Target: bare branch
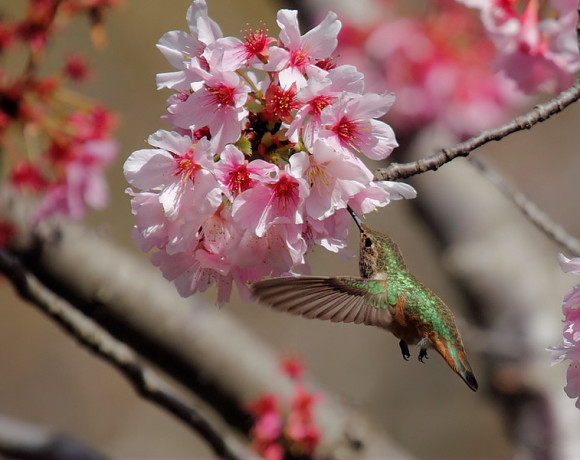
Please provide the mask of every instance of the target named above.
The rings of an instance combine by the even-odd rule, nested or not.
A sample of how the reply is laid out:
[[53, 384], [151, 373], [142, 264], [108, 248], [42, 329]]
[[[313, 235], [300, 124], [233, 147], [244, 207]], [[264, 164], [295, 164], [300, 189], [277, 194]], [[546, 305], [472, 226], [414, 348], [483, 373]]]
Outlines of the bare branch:
[[432, 156], [404, 164], [393, 163], [387, 167], [378, 169], [375, 173], [375, 180], [379, 181], [386, 180], [400, 180], [429, 171], [434, 171], [456, 158], [468, 156], [474, 150], [492, 141], [498, 141], [511, 134], [526, 129], [530, 129], [536, 124], [544, 121], [563, 110], [570, 105], [580, 99], [580, 77], [577, 77], [575, 84], [548, 102], [538, 105], [527, 113], [519, 116], [508, 123], [498, 128], [486, 130], [475, 136], [450, 148], [444, 148]]
[[44, 428], [0, 414], [0, 454], [8, 458], [31, 459], [76, 460], [80, 459], [87, 460], [103, 460], [107, 457], [68, 435], [51, 432]]
[[500, 175], [476, 159], [472, 157], [468, 160], [503, 193], [502, 194], [514, 203], [526, 217], [530, 221], [540, 230], [550, 238], [564, 248], [570, 254], [576, 256], [580, 256], [580, 241], [572, 236], [540, 209], [522, 193], [510, 187]]
[[150, 368], [142, 362], [132, 349], [114, 338], [103, 329], [52, 292], [27, 270], [22, 265], [18, 259], [4, 250], [0, 248], [0, 271], [9, 278], [21, 297], [29, 301], [56, 322], [88, 349], [120, 371], [129, 381], [140, 395], [177, 417], [206, 440], [218, 456], [228, 459], [236, 459], [247, 457], [247, 452], [240, 452], [220, 434], [207, 417], [187, 404]]

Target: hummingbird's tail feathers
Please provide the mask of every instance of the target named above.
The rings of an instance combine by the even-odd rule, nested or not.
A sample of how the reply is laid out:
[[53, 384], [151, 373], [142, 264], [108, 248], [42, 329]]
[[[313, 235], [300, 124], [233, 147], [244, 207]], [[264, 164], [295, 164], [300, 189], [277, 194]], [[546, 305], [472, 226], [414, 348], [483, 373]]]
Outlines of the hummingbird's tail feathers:
[[467, 371], [463, 374], [460, 374], [463, 379], [469, 387], [471, 389], [476, 392], [478, 388], [478, 383], [472, 371]]
[[467, 358], [461, 342], [457, 343], [451, 343], [433, 335], [430, 339], [431, 344], [441, 355], [452, 369], [460, 376], [472, 391], [477, 391], [478, 387], [478, 384]]
[[373, 325], [385, 328], [391, 324], [392, 318], [391, 313], [388, 309], [372, 306], [369, 302], [369, 284], [374, 281], [351, 277], [308, 277], [295, 278], [289, 277], [275, 278], [255, 283], [252, 288], [253, 293], [259, 301], [269, 305], [278, 310], [284, 311], [311, 319], [313, 318], [338, 322]]

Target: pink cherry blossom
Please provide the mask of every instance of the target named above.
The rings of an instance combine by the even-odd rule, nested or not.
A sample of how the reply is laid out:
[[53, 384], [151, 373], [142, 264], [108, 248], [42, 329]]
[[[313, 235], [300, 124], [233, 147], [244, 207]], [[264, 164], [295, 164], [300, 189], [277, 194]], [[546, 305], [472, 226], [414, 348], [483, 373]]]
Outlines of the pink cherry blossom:
[[248, 410], [256, 417], [250, 433], [254, 449], [267, 460], [281, 460], [287, 456], [311, 458], [321, 438], [321, 433], [312, 412], [313, 407], [321, 398], [320, 394], [315, 394], [306, 390], [302, 383], [303, 375], [301, 362], [295, 358], [291, 362], [285, 361], [284, 371], [292, 380], [294, 384], [294, 394], [291, 400], [287, 402], [281, 400], [276, 395], [266, 394], [248, 405]]
[[207, 15], [207, 6], [205, 0], [194, 0], [188, 10], [186, 16], [190, 31], [189, 33], [182, 31], [171, 31], [164, 34], [158, 42], [157, 47], [164, 55], [171, 65], [180, 70], [157, 75], [157, 88], [171, 88], [177, 90], [188, 90], [192, 82], [201, 80], [199, 76], [191, 71], [191, 59], [200, 57], [207, 45], [222, 37], [221, 28]]
[[277, 223], [292, 224], [301, 224], [303, 220], [301, 208], [305, 199], [309, 192], [309, 188], [304, 180], [291, 175], [288, 167], [285, 171], [281, 171], [277, 178], [268, 182], [262, 182], [237, 196], [233, 204], [232, 216], [242, 226], [253, 228], [257, 236], [263, 236], [270, 226]]
[[211, 74], [199, 68], [195, 71], [203, 77], [203, 85], [181, 103], [172, 105], [168, 109], [172, 115], [172, 122], [181, 128], [198, 129], [207, 126], [211, 134], [213, 146], [217, 150], [221, 150], [226, 144], [235, 142], [240, 136], [240, 124], [248, 112], [244, 107], [250, 88], [235, 72], [215, 70]]
[[270, 45], [276, 42], [276, 39], [268, 36], [264, 26], [260, 26], [256, 31], [250, 30], [245, 32], [243, 41], [234, 37], [227, 37], [217, 40], [214, 45], [208, 46], [208, 52], [215, 50], [222, 53], [222, 67], [226, 70], [236, 70], [242, 67], [246, 67], [251, 65], [257, 69], [261, 69], [265, 63], [267, 63], [270, 56]]
[[385, 181], [379, 182], [371, 182], [367, 188], [355, 196], [349, 203], [353, 210], [360, 214], [366, 214], [377, 208], [386, 206], [391, 200], [402, 199], [410, 199], [416, 197], [416, 192], [412, 186], [402, 183]]
[[325, 75], [314, 75], [309, 78], [308, 85], [299, 92], [296, 97], [297, 101], [302, 102], [302, 106], [296, 113], [287, 130], [287, 135], [292, 142], [297, 142], [300, 134], [307, 148], [311, 148], [321, 128], [320, 115], [323, 109], [336, 101], [341, 94], [349, 93], [362, 94], [363, 90], [363, 75], [352, 66], [344, 65], [331, 70]]
[[253, 228], [245, 231], [239, 240], [239, 244], [230, 257], [234, 265], [241, 268], [252, 268], [257, 278], [249, 281], [258, 281], [269, 273], [273, 276], [287, 275], [293, 269], [306, 266], [305, 256], [308, 246], [303, 236], [302, 225], [281, 224], [270, 225], [262, 236], [258, 236]]
[[[194, 144], [189, 136], [182, 136], [174, 132], [160, 130], [149, 137], [149, 143], [158, 148], [152, 149], [144, 149], [133, 152], [126, 162], [124, 168], [125, 176], [130, 184], [143, 190], [152, 189], [159, 190], [159, 200], [163, 207], [165, 215], [170, 221], [187, 215], [191, 218], [197, 214], [196, 223], [201, 223], [205, 218], [213, 213], [221, 203], [221, 194], [216, 179], [211, 172], [213, 168], [213, 150], [205, 137]], [[195, 211], [187, 205], [192, 202], [196, 202]]]
[[83, 143], [76, 148], [76, 156], [66, 164], [64, 177], [62, 181], [49, 187], [44, 198], [39, 207], [35, 212], [32, 220], [36, 223], [50, 215], [57, 214], [64, 214], [76, 219], [85, 215], [88, 206], [97, 209], [101, 209], [108, 203], [108, 187], [104, 173], [105, 167], [113, 161], [118, 151], [118, 144], [112, 140], [90, 140]]
[[326, 107], [321, 113], [321, 123], [323, 128], [319, 133], [332, 147], [352, 153], [359, 152], [374, 160], [381, 160], [389, 156], [394, 148], [398, 146], [392, 128], [384, 122], [374, 119], [378, 117], [384, 115], [393, 103], [395, 98], [392, 93], [380, 95], [371, 93], [361, 95], [348, 95], [340, 99], [335, 103]]
[[[548, 349], [553, 353], [553, 364], [568, 360], [572, 361], [568, 368], [567, 379], [567, 384], [565, 388], [566, 393], [570, 398], [575, 399], [580, 397], [580, 288], [579, 284], [570, 290], [566, 295], [562, 304], [562, 308], [564, 315], [564, 328], [562, 341], [558, 347], [552, 347]], [[580, 258], [569, 259], [562, 254], [559, 254], [558, 258], [563, 271], [566, 273], [580, 274]], [[577, 399], [576, 405], [580, 410], [580, 399]]]
[[171, 238], [171, 230], [169, 229], [172, 225], [176, 225], [176, 233], [180, 231], [180, 222], [170, 221], [164, 218], [163, 208], [158, 198], [158, 194], [153, 192], [144, 192], [136, 193], [129, 188], [125, 191], [132, 197], [131, 204], [132, 212], [136, 217], [136, 224], [133, 229], [133, 237], [137, 245], [142, 251], [147, 252], [157, 247], [165, 247]]
[[220, 156], [220, 161], [216, 163], [214, 172], [217, 179], [224, 187], [224, 192], [230, 201], [234, 201], [234, 197], [256, 185], [258, 182], [269, 181], [278, 175], [279, 167], [263, 160], [257, 159], [250, 162], [239, 149], [232, 145], [227, 145], [222, 152]]
[[302, 36], [301, 36], [297, 18], [297, 11], [291, 10], [279, 10], [277, 17], [277, 22], [281, 29], [280, 40], [284, 47], [284, 52], [281, 57], [281, 62], [277, 63], [276, 67], [283, 65], [278, 77], [282, 87], [287, 88], [295, 82], [299, 89], [307, 85], [305, 73], [319, 61], [328, 58], [335, 49], [338, 43], [337, 36], [341, 25], [335, 13], [329, 12], [322, 22]]
[[[388, 121], [397, 133], [404, 132], [411, 134], [432, 124], [460, 137], [470, 135], [508, 120], [511, 108], [529, 102], [514, 82], [503, 74], [498, 74], [493, 64], [496, 50], [490, 39], [483, 33], [481, 22], [465, 6], [446, 1], [431, 3], [429, 9], [397, 9], [395, 4], [389, 6], [385, 12], [379, 11], [374, 13], [367, 22], [359, 23], [349, 22], [348, 17], [342, 18], [343, 24], [337, 51], [342, 61], [356, 65], [365, 75], [365, 87], [367, 91], [382, 91], [386, 88], [397, 95], [397, 103], [388, 111]], [[488, 0], [481, 3], [490, 4]]]
[[498, 50], [497, 66], [506, 72], [508, 76], [516, 81], [521, 89], [529, 93], [540, 90], [547, 91], [561, 91], [572, 84], [574, 73], [580, 70], [580, 57], [576, 41], [577, 2], [567, 1], [554, 1], [551, 5], [540, 8], [539, 0], [528, 0], [524, 11], [520, 14], [513, 3], [496, 0], [484, 2], [463, 0], [467, 5], [481, 10], [482, 21]]
[[339, 153], [323, 140], [318, 140], [314, 145], [311, 153], [299, 152], [290, 158], [291, 171], [296, 177], [300, 177], [310, 184], [310, 192], [304, 203], [306, 213], [312, 218], [321, 220], [333, 214], [339, 209], [346, 208], [348, 200], [364, 190], [374, 178], [366, 166], [357, 158]]
[[[346, 248], [347, 244], [349, 224], [351, 224], [352, 218], [346, 210], [342, 209], [337, 211], [329, 217], [322, 220], [314, 219], [307, 217], [305, 227], [302, 231], [306, 238], [314, 244], [319, 245], [332, 252], [338, 253], [339, 252], [345, 253], [344, 249]], [[355, 255], [353, 250], [349, 255]]]

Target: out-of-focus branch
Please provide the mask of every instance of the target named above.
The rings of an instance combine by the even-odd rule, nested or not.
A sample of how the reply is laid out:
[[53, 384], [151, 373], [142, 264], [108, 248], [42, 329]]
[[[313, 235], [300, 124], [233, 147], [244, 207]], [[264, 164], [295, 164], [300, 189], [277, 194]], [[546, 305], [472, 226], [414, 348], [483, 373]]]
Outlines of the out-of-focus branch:
[[171, 413], [199, 434], [221, 458], [234, 459], [247, 458], [248, 451], [240, 451], [239, 447], [223, 436], [204, 414], [185, 403], [180, 396], [170, 389], [167, 384], [128, 347], [113, 337], [96, 324], [48, 289], [14, 257], [0, 248], [0, 270], [12, 283], [20, 295], [53, 319], [84, 346], [116, 368], [127, 378], [140, 395]]
[[375, 180], [400, 180], [429, 171], [434, 171], [456, 158], [468, 156], [474, 150], [492, 141], [498, 141], [511, 134], [526, 129], [530, 129], [536, 124], [544, 121], [563, 110], [570, 105], [580, 99], [580, 77], [576, 79], [575, 84], [548, 102], [538, 105], [527, 113], [519, 116], [508, 123], [500, 127], [483, 131], [479, 134], [450, 148], [444, 148], [434, 155], [407, 163], [392, 163], [388, 167], [377, 169], [375, 173]]
[[515, 204], [526, 217], [531, 222], [551, 239], [557, 243], [565, 249], [569, 255], [580, 257], [580, 241], [572, 236], [540, 209], [522, 193], [509, 186], [506, 182], [497, 172], [492, 170], [481, 162], [473, 158], [469, 158], [470, 162], [475, 166], [477, 170], [493, 183], [505, 196]]
[[59, 460], [103, 460], [107, 457], [70, 436], [63, 434], [53, 433], [45, 429], [4, 415], [0, 415], [0, 454], [5, 458], [32, 459], [44, 460], [48, 459]]
[[[155, 267], [129, 254], [109, 241], [69, 222], [46, 223], [33, 234], [29, 228], [25, 209], [20, 199], [0, 190], [0, 217], [15, 224], [18, 237], [12, 240], [8, 249], [21, 260], [24, 266], [48, 288], [84, 312], [115, 337], [119, 338], [208, 403], [232, 426], [247, 434], [252, 421], [244, 408], [246, 402], [267, 393], [276, 393], [288, 398], [293, 394], [293, 383], [279, 372], [278, 355], [222, 310], [206, 304], [197, 297], [186, 299], [180, 297], [173, 286], [161, 277]], [[317, 406], [316, 421], [322, 432], [322, 439], [317, 455], [323, 458], [369, 458], [386, 457], [409, 458], [408, 454], [393, 443], [386, 434], [361, 414], [309, 379], [308, 388], [325, 393], [324, 403]]]

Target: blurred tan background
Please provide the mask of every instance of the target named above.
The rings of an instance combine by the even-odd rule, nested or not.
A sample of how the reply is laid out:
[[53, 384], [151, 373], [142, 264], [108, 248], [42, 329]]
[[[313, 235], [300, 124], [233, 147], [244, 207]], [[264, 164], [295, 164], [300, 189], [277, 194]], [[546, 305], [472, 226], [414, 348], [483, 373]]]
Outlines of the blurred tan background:
[[[236, 315], [249, 328], [282, 353], [293, 352], [303, 359], [308, 370], [319, 380], [382, 424], [406, 450], [422, 458], [505, 458], [512, 454], [503, 422], [504, 415], [487, 399], [483, 390], [474, 395], [437, 355], [422, 365], [414, 358], [404, 363], [395, 338], [377, 329], [348, 325], [313, 322], [270, 311], [257, 305], [234, 301], [223, 309]], [[74, 435], [112, 457], [208, 458], [212, 453], [186, 428], [136, 396], [122, 377], [84, 350], [31, 307], [16, 298], [9, 283], [0, 283], [0, 412], [15, 417]], [[106, 25], [109, 44], [101, 53], [91, 49], [86, 23], [74, 23], [51, 52], [55, 59], [67, 50], [88, 50], [95, 77], [81, 89], [118, 112], [121, 118], [118, 135], [121, 145], [121, 155], [110, 171], [111, 205], [106, 211], [90, 214], [86, 222], [138, 254], [129, 233], [133, 224], [121, 164], [132, 151], [143, 147], [149, 134], [166, 125], [158, 118], [163, 114], [168, 93], [155, 91], [155, 74], [171, 69], [154, 45], [166, 30], [186, 30], [185, 14], [190, 0], [126, 0], [125, 6], [109, 15]], [[580, 216], [578, 209], [580, 158], [578, 154], [580, 105], [541, 125], [485, 148], [480, 157], [493, 165], [574, 235], [580, 235]], [[395, 202], [368, 220], [370, 225], [390, 234], [400, 245], [411, 269], [461, 316], [462, 305], [452, 283], [445, 274], [429, 228], [422, 227], [406, 202]], [[274, 20], [279, 4], [264, 0], [208, 0], [210, 15], [221, 25], [225, 34], [238, 35], [240, 31], [263, 20], [274, 34], [277, 29]], [[356, 274], [356, 260], [338, 261], [335, 256], [318, 249], [310, 257], [314, 274]], [[537, 348], [545, 372], [565, 383], [565, 365], [550, 367], [550, 354], [543, 349], [559, 342], [557, 323], [550, 328], [557, 333]], [[577, 280], [562, 274], [563, 288], [545, 308], [553, 311], [556, 323], [566, 286]], [[529, 232], [538, 234], [537, 242], [555, 255], [549, 271], [557, 270], [557, 247], [529, 225]], [[18, 9], [26, 2], [0, 1], [0, 9]], [[482, 365], [476, 350], [469, 354], [477, 376]], [[470, 350], [470, 335], [465, 333], [466, 348]], [[213, 290], [204, 296], [213, 303]], [[420, 188], [421, 177], [414, 182]], [[145, 264], [149, 257], [141, 255]]]

